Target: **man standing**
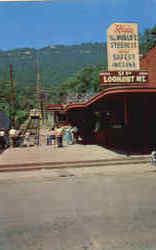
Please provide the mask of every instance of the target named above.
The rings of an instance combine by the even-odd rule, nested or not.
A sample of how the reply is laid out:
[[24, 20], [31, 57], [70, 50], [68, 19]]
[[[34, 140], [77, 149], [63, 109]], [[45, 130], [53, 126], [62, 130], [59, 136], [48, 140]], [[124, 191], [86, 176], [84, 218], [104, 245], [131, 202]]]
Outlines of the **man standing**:
[[63, 147], [63, 139], [64, 129], [60, 126], [62, 125], [58, 125], [56, 131], [56, 143], [57, 147]]
[[79, 137], [78, 133], [78, 129], [76, 125], [74, 125], [71, 130], [73, 138], [73, 144], [77, 143], [78, 141], [78, 135]]
[[12, 127], [9, 131], [10, 147], [14, 148], [12, 147], [14, 147], [14, 142], [16, 135], [16, 129], [15, 129]]
[[3, 150], [6, 146], [5, 135], [5, 131], [2, 127], [2, 129], [0, 129], [0, 149], [2, 149]]
[[25, 143], [27, 147], [30, 147], [31, 144], [30, 139], [30, 132], [28, 130], [25, 134]]
[[151, 156], [152, 154], [152, 165], [156, 166], [156, 150], [155, 149], [153, 150]]

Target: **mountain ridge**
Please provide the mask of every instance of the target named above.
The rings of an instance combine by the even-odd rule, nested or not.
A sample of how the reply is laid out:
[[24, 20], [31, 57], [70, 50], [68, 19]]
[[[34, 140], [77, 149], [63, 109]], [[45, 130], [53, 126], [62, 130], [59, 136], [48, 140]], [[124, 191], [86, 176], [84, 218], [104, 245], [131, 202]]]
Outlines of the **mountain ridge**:
[[12, 64], [14, 73], [14, 79], [17, 85], [23, 84], [24, 85], [30, 85], [36, 83], [36, 75], [38, 70], [40, 73], [40, 80], [43, 86], [47, 86], [52, 85], [59, 84], [68, 78], [72, 76], [86, 66], [100, 64], [106, 64], [106, 43], [83, 43], [79, 45], [49, 45], [46, 47], [40, 49], [28, 48], [20, 48], [9, 50], [4, 51], [0, 50], [0, 81], [9, 80], [9, 64]]

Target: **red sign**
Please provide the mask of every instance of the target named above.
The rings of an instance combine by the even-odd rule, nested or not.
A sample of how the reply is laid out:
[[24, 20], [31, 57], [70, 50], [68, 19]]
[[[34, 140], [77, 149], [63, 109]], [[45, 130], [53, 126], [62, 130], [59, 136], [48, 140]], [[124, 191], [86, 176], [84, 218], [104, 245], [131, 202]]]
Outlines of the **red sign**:
[[124, 33], [122, 32], [127, 33], [133, 33], [134, 31], [134, 29], [132, 25], [134, 24], [129, 23], [131, 24], [125, 23], [127, 24], [122, 23], [124, 24], [120, 23], [118, 23], [116, 24], [115, 22], [114, 27], [114, 32], [120, 33]]
[[136, 84], [144, 84], [148, 82], [148, 72], [146, 71], [104, 71], [100, 73], [100, 84], [103, 85], [113, 85], [121, 84], [119, 85]]

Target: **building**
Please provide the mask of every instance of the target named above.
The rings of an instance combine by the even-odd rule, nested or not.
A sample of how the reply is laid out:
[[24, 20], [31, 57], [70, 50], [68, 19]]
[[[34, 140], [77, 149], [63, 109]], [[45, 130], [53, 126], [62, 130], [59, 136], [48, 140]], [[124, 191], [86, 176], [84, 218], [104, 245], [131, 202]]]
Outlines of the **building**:
[[59, 119], [65, 120], [68, 122], [74, 122], [79, 128], [80, 135], [84, 144], [93, 143], [104, 146], [104, 147], [122, 152], [133, 153], [150, 153], [156, 146], [156, 119], [155, 115], [156, 99], [156, 72], [155, 68], [156, 56], [156, 46], [149, 50], [145, 56], [140, 59], [141, 70], [145, 70], [149, 72], [149, 78], [148, 83], [131, 84], [123, 83], [120, 86], [105, 88], [95, 96], [83, 103], [60, 105], [55, 105], [51, 104], [47, 105], [46, 110], [48, 112], [54, 112], [56, 116], [60, 117]]

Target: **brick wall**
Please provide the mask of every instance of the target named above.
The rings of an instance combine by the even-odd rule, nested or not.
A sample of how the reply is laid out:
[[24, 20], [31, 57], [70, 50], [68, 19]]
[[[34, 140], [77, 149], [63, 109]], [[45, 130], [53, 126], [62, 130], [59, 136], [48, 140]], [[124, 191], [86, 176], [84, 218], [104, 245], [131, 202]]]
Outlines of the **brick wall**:
[[156, 44], [154, 47], [147, 52], [145, 56], [141, 57], [140, 62], [140, 69], [143, 70], [147, 70], [149, 73], [149, 84], [151, 84], [156, 86]]

